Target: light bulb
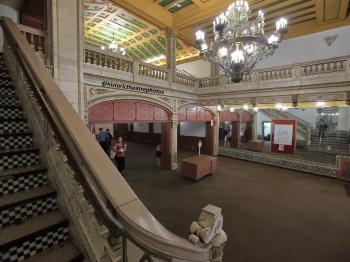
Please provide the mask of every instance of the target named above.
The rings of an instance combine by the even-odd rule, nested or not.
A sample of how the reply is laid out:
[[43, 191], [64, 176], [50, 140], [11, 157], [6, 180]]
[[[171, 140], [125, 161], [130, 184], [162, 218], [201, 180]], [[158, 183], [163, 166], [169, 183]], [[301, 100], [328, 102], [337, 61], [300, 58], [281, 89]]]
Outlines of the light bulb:
[[219, 56], [222, 57], [226, 57], [228, 53], [228, 49], [225, 47], [221, 47], [218, 51]]
[[229, 111], [230, 109], [230, 113], [231, 111], [232, 113], [236, 110], [232, 107], [230, 107]]
[[195, 34], [196, 34], [196, 39], [197, 41], [201, 41], [204, 40], [205, 34], [203, 31], [198, 30]]
[[269, 44], [276, 43], [278, 40], [279, 39], [278, 36], [277, 36], [273, 34], [274, 35], [272, 35], [268, 38], [268, 42]]
[[232, 62], [238, 64], [238, 63], [242, 63], [244, 62], [244, 58], [243, 51], [239, 49], [239, 45], [240, 44], [236, 43], [236, 49], [235, 51], [231, 53], [231, 58]]

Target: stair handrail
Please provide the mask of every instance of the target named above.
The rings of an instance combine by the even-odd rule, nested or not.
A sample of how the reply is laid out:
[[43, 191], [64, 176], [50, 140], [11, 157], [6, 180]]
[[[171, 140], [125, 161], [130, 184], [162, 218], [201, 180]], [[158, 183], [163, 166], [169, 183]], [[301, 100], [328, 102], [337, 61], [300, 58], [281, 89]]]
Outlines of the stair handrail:
[[[210, 252], [211, 244], [203, 246], [197, 246], [167, 230], [150, 212], [142, 203], [101, 148], [82, 121], [50, 74], [31, 48], [18, 29], [17, 24], [7, 17], [1, 17], [0, 23], [17, 60], [23, 67], [32, 83], [32, 88], [42, 109], [72, 166], [83, 181], [83, 188], [89, 193], [93, 205], [103, 220], [103, 222], [110, 231], [123, 236], [123, 261], [127, 262], [126, 251], [126, 239], [130, 240], [137, 246], [151, 254], [169, 261], [173, 258], [188, 261], [210, 261]], [[110, 209], [116, 213], [122, 222], [120, 222], [115, 218]]]

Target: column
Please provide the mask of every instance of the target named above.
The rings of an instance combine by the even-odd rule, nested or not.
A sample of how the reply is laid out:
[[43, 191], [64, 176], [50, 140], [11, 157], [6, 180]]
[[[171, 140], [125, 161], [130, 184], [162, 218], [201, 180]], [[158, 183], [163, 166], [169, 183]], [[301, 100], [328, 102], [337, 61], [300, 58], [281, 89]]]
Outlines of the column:
[[169, 82], [173, 83], [176, 82], [176, 37], [175, 30], [171, 28], [167, 28], [166, 31], [166, 67], [169, 71]]
[[214, 148], [213, 149], [213, 155], [218, 155], [219, 149], [219, 135], [220, 121], [219, 112], [215, 113], [213, 124], [213, 140], [214, 138], [213, 144]]
[[210, 76], [213, 77], [218, 76], [220, 73], [220, 68], [218, 64], [216, 63], [212, 63], [211, 61], [210, 66]]
[[84, 19], [83, 12], [84, 6], [82, 0], [70, 1], [64, 1], [52, 0], [51, 10], [48, 13], [48, 19], [52, 19], [52, 24], [48, 25], [53, 27], [51, 33], [49, 27], [48, 29], [51, 35], [52, 32], [52, 54], [54, 70], [54, 77], [61, 90], [75, 110], [81, 116], [82, 120], [84, 116], [83, 71], [84, 49]]
[[173, 118], [171, 124], [171, 169], [173, 170], [178, 168], [177, 150], [178, 146], [178, 140], [177, 142], [178, 134], [178, 127], [179, 123], [177, 120], [177, 115], [173, 115]]
[[252, 118], [253, 116], [252, 123], [252, 139], [257, 139], [257, 112], [253, 111], [255, 112], [252, 112]]

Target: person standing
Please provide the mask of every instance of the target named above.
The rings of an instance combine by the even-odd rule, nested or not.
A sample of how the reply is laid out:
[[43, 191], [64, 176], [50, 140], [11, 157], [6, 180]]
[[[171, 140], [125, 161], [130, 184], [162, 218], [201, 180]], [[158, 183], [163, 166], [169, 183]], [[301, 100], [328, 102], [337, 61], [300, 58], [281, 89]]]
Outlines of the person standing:
[[320, 120], [319, 129], [319, 136], [320, 138], [324, 138], [325, 136], [325, 131], [326, 131], [328, 127], [326, 123], [325, 123], [323, 119]]
[[112, 149], [112, 144], [113, 138], [112, 134], [111, 134], [109, 129], [107, 127], [106, 132], [106, 133], [108, 137], [108, 150], [109, 154]]
[[106, 132], [104, 132], [103, 128], [99, 128], [99, 132], [96, 136], [96, 138], [98, 142], [102, 148], [106, 153], [108, 155], [109, 155], [109, 151], [108, 148], [109, 148], [108, 146], [109, 140], [108, 136]]
[[122, 137], [118, 137], [116, 142], [114, 152], [115, 150], [115, 154], [114, 158], [116, 162], [118, 171], [121, 173], [122, 173], [125, 168], [126, 147], [126, 144], [123, 142]]

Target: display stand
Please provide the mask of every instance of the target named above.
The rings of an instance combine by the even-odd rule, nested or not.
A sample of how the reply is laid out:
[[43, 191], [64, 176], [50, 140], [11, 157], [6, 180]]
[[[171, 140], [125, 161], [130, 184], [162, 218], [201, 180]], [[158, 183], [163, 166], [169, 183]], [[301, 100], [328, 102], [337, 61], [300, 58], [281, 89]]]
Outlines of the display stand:
[[293, 154], [295, 153], [296, 143], [296, 127], [297, 123], [296, 120], [287, 119], [285, 120], [272, 120], [271, 123], [271, 135], [270, 133], [271, 141], [271, 153], [289, 154]]

